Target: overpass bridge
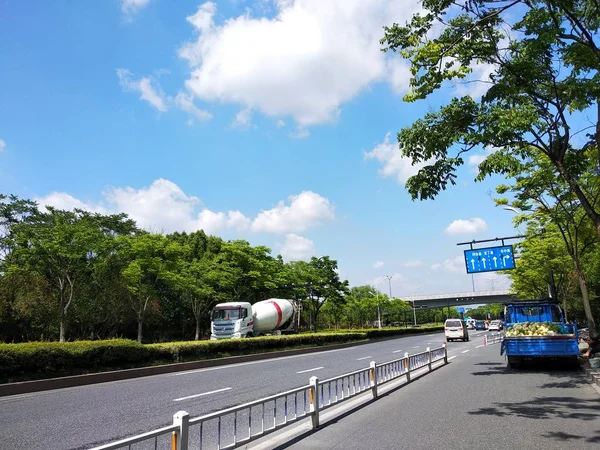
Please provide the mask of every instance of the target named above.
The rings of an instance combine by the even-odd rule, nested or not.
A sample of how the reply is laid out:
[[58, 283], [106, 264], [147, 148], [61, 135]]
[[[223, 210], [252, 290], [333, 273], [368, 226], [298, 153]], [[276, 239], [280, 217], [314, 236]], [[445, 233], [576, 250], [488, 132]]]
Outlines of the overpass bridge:
[[483, 291], [465, 292], [451, 293], [427, 295], [409, 296], [400, 297], [400, 299], [413, 304], [416, 309], [423, 308], [429, 308], [452, 307], [481, 304], [502, 303], [521, 300], [510, 293], [510, 290], [492, 290], [490, 291]]

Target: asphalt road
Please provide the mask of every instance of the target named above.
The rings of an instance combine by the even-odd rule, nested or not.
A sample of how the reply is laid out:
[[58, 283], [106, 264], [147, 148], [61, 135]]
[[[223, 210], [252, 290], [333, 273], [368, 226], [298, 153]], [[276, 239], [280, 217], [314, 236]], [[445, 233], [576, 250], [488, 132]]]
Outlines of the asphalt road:
[[[404, 337], [349, 348], [261, 361], [100, 384], [0, 398], [0, 449], [60, 450], [87, 448], [171, 424], [173, 414], [179, 410], [185, 410], [193, 417], [264, 397], [307, 384], [312, 375], [324, 379], [367, 367], [370, 361], [384, 362], [399, 358], [406, 352], [412, 354], [424, 351], [426, 347], [439, 347], [445, 341], [442, 333]], [[483, 332], [471, 332], [471, 342], [453, 342], [449, 344], [449, 356], [462, 356], [465, 349], [473, 349], [483, 343]]]
[[600, 449], [600, 395], [579, 372], [550, 366], [515, 370], [508, 369], [504, 357], [499, 356], [499, 344], [460, 354], [447, 366], [428, 374], [420, 379], [331, 422], [315, 432], [310, 432], [287, 444], [276, 446], [274, 441], [262, 448], [299, 450], [320, 449], [395, 449], [404, 448], [413, 450], [454, 449], [479, 450], [483, 448], [531, 450]]

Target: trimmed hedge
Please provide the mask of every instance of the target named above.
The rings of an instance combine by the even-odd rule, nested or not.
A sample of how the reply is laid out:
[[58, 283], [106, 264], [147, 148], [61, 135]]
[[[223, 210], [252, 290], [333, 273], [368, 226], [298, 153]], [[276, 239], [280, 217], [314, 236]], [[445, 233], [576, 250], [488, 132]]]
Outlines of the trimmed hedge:
[[55, 342], [35, 342], [16, 344], [0, 344], [0, 380], [5, 381], [13, 376], [21, 376], [27, 374], [44, 373], [57, 374], [84, 373], [90, 369], [101, 367], [106, 368], [132, 366], [151, 360], [151, 354], [147, 347], [134, 341], [121, 339], [100, 341], [81, 341], [61, 343]]
[[258, 337], [247, 339], [227, 339], [212, 341], [197, 341], [177, 342], [158, 344], [150, 344], [146, 347], [151, 349], [157, 359], [173, 362], [178, 362], [217, 357], [288, 349], [301, 346], [316, 346], [368, 339], [366, 333], [353, 333], [338, 334], [330, 333], [319, 333], [308, 335], [291, 335]]
[[382, 328], [381, 330], [377, 329], [365, 330], [365, 332], [368, 338], [388, 337], [393, 336], [397, 336], [409, 334], [417, 334], [426, 333], [439, 332], [444, 330], [444, 326], [429, 326], [431, 327], [411, 328]]
[[441, 331], [443, 327], [435, 326], [416, 329], [393, 328], [362, 330], [342, 333], [336, 332], [260, 337], [248, 339], [227, 339], [215, 341], [197, 341], [177, 342], [143, 345], [131, 340], [120, 339], [100, 341], [81, 341], [61, 343], [53, 342], [36, 342], [17, 344], [0, 344], [0, 383], [78, 374], [189, 361], [263, 352], [276, 351], [301, 347], [309, 347], [419, 333]]

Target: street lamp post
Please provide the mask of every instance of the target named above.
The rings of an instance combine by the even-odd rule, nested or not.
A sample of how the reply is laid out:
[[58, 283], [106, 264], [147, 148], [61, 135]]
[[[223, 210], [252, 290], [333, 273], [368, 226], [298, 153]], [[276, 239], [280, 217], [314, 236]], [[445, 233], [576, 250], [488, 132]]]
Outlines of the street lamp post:
[[377, 303], [378, 321], [378, 329], [382, 329], [381, 320], [381, 313], [379, 299], [379, 291], [377, 288]]
[[388, 280], [389, 286], [390, 300], [392, 300], [392, 295], [391, 280], [393, 276], [390, 276], [388, 275], [383, 278], [386, 278]]
[[[417, 326], [416, 311], [415, 304], [416, 302], [413, 298], [413, 311], [414, 321], [414, 325]], [[421, 284], [413, 293], [413, 297], [422, 287], [422, 285]]]

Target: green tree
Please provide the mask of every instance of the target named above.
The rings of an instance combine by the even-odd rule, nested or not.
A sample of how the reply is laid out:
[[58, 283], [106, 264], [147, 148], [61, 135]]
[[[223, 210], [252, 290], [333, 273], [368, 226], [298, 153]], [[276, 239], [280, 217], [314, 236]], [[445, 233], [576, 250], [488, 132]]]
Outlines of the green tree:
[[14, 225], [10, 240], [12, 249], [9, 257], [9, 272], [29, 271], [44, 278], [58, 298], [59, 310], [59, 342], [65, 342], [68, 312], [79, 284], [88, 277], [102, 252], [105, 239], [110, 238], [115, 231], [115, 225], [120, 225], [124, 216], [104, 216], [77, 210], [72, 212], [59, 210], [49, 207], [46, 212], [37, 212], [31, 220]]
[[222, 262], [228, 264], [235, 276], [232, 286], [232, 297], [236, 300], [246, 300], [252, 303], [263, 299], [265, 295], [273, 290], [278, 288], [277, 283], [274, 279], [274, 276], [277, 271], [278, 263], [270, 254], [270, 248], [263, 246], [252, 247], [247, 241], [241, 240], [237, 240], [222, 243], [219, 253], [219, 257]]
[[[582, 258], [597, 245], [599, 237], [595, 231], [578, 198], [565, 181], [554, 172], [552, 164], [537, 150], [533, 150], [526, 161], [514, 161], [510, 170], [506, 173], [506, 177], [514, 180], [511, 185], [498, 185], [497, 192], [501, 194], [510, 193], [513, 199], [511, 204], [526, 213], [517, 216], [517, 223], [526, 222], [530, 233], [545, 234], [545, 230], [557, 230], [563, 241], [563, 248], [570, 257], [579, 283], [584, 308], [590, 330], [595, 330], [595, 320], [592, 313], [589, 296], [589, 289]], [[586, 191], [588, 200], [594, 209], [600, 202], [600, 185], [598, 184], [597, 165], [590, 162], [590, 150], [581, 154], [585, 157], [579, 162], [572, 162], [571, 166], [578, 166], [577, 172], [581, 175], [578, 181], [580, 188]], [[497, 203], [503, 205], [510, 201], [506, 198], [496, 199]], [[554, 280], [548, 279], [550, 286], [554, 287]]]
[[153, 299], [158, 301], [158, 290], [160, 283], [175, 284], [177, 280], [177, 275], [181, 269], [181, 263], [184, 256], [185, 247], [158, 234], [142, 234], [138, 236], [126, 236], [120, 239], [119, 254], [123, 261], [121, 272], [127, 287], [131, 304], [137, 318], [137, 340], [141, 343], [143, 339], [143, 326], [149, 303]]
[[[464, 80], [477, 64], [484, 64], [492, 70], [489, 79], [481, 81], [491, 86], [479, 101], [467, 96], [455, 98], [437, 111], [430, 112], [398, 133], [399, 149], [416, 164], [426, 164], [418, 173], [407, 181], [407, 188], [412, 198], [431, 199], [455, 182], [457, 168], [464, 164], [464, 155], [474, 149], [486, 148], [492, 153], [479, 166], [479, 180], [491, 174], [504, 173], [514, 168], [515, 162], [527, 160], [534, 150], [543, 155], [574, 194], [600, 237], [600, 210], [581, 183], [581, 163], [588, 148], [594, 150], [595, 167], [600, 164], [600, 9], [597, 0], [516, 0], [508, 3], [495, 0], [474, 0], [458, 4], [447, 0], [424, 0], [424, 11], [417, 14], [404, 27], [397, 24], [387, 28], [382, 43], [385, 51], [397, 51], [411, 62], [411, 91], [403, 98], [409, 102], [427, 98], [449, 81]], [[582, 113], [591, 112], [586, 120], [582, 120]]]
[[199, 340], [202, 318], [206, 316], [213, 304], [223, 298], [224, 293], [230, 290], [235, 279], [235, 275], [231, 268], [227, 263], [221, 262], [213, 255], [206, 252], [200, 260], [195, 260], [190, 263], [185, 264], [177, 279], [179, 289], [186, 304], [191, 308], [195, 322], [195, 340]]

